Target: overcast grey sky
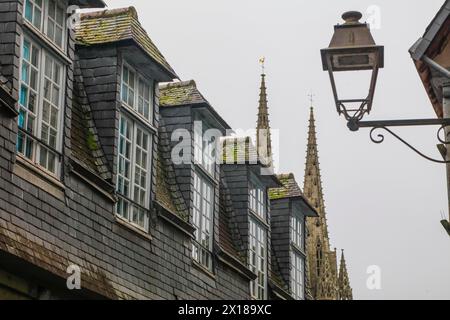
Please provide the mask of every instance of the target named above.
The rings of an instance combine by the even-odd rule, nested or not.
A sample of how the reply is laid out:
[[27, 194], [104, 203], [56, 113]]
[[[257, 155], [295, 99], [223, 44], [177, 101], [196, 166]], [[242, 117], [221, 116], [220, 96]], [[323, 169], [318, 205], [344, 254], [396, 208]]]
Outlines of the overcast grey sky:
[[[443, 3], [443, 0], [377, 0], [323, 0], [311, 1], [289, 0], [189, 0], [156, 1], [132, 0], [108, 0], [109, 7], [135, 6], [145, 29], [182, 79], [195, 79], [200, 90], [230, 125], [235, 128], [251, 128], [255, 126], [260, 76], [259, 57], [265, 55], [271, 126], [280, 130], [280, 171], [295, 173], [298, 181], [302, 184], [303, 178], [309, 109], [308, 92], [314, 91], [319, 146], [322, 174], [332, 247], [345, 248], [351, 282], [356, 299], [450, 299], [450, 240], [440, 224], [442, 211], [448, 216], [445, 167], [422, 159], [389, 136], [381, 146], [371, 143], [367, 129], [352, 134], [335, 111], [329, 81], [326, 73], [322, 71], [319, 50], [327, 46], [331, 38], [334, 24], [341, 22], [340, 15], [347, 10], [366, 11], [369, 6], [376, 5], [381, 9], [381, 29], [372, 31], [377, 43], [386, 46], [385, 68], [380, 74], [373, 112], [369, 119], [431, 118], [435, 115], [407, 51], [422, 34]], [[438, 157], [434, 128], [406, 128], [397, 131], [426, 153]], [[366, 268], [371, 265], [378, 265], [382, 272], [382, 290], [370, 291], [366, 286]], [[343, 89], [353, 88], [349, 82]]]

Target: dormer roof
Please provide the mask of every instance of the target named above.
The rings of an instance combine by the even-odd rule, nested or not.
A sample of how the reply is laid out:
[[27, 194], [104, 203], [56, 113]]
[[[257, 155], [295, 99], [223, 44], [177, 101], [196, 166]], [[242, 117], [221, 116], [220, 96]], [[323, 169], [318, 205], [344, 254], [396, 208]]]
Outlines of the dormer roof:
[[139, 22], [137, 11], [134, 7], [128, 7], [117, 9], [96, 11], [81, 14], [81, 21], [79, 25], [76, 29], [76, 40], [79, 45], [95, 45], [113, 43], [132, 40], [136, 44], [153, 60], [160, 66], [173, 78], [178, 78], [175, 72], [162, 54], [152, 41], [147, 33]]

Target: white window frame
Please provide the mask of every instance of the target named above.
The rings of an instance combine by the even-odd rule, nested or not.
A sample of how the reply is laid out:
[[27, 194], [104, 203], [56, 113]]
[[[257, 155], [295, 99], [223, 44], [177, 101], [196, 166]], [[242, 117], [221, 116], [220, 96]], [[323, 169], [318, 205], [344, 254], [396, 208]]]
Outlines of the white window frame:
[[[298, 248], [302, 250], [304, 250], [304, 218], [302, 214], [301, 214], [296, 210], [294, 210], [298, 212], [293, 212], [291, 219], [291, 242]], [[296, 208], [295, 205], [294, 208]]]
[[[217, 141], [215, 140], [213, 141], [206, 139], [205, 132], [212, 127], [199, 116], [197, 116], [195, 122], [202, 122], [200, 133], [200, 127], [194, 124], [194, 159], [196, 164], [201, 166], [211, 177], [215, 178], [217, 161], [216, 159], [217, 153]], [[215, 155], [212, 154], [215, 149]]]
[[256, 279], [250, 282], [250, 291], [252, 299], [259, 300], [266, 300], [267, 298], [268, 261], [267, 238], [267, 229], [259, 222], [250, 216], [249, 221], [249, 237], [248, 260], [250, 270], [257, 275]]
[[291, 292], [293, 296], [296, 300], [305, 300], [305, 260], [303, 256], [296, 252], [291, 252]]
[[[128, 223], [147, 232], [149, 231], [150, 208], [152, 171], [153, 135], [151, 131], [137, 121], [123, 113], [120, 113], [117, 167], [116, 189], [119, 200], [115, 207], [115, 212], [116, 216]], [[140, 185], [135, 182], [137, 169], [142, 170], [136, 161], [139, 147], [137, 143], [138, 130], [147, 135], [147, 162], [146, 181], [145, 189]], [[121, 134], [122, 124], [123, 121], [131, 125], [130, 133], [130, 137], [124, 137], [130, 145], [130, 154], [128, 159], [129, 163], [129, 178], [123, 175], [121, 168], [126, 161], [121, 152], [121, 143], [123, 135]], [[128, 184], [129, 194], [125, 196], [121, 190], [121, 181], [128, 180]], [[143, 215], [143, 225], [133, 220], [135, 212]], [[136, 187], [138, 192], [145, 191], [144, 201], [140, 202], [136, 197]], [[128, 209], [124, 210], [125, 206]], [[122, 163], [122, 158], [124, 159]], [[138, 221], [140, 220], [138, 216]]]
[[[154, 116], [154, 100], [155, 82], [152, 80], [145, 77], [141, 74], [137, 72], [135, 68], [125, 61], [123, 61], [121, 68], [121, 72], [120, 97], [122, 105], [132, 112], [144, 121], [153, 126]], [[127, 92], [127, 101], [124, 100], [124, 85], [129, 89], [129, 85], [124, 82], [125, 72], [124, 73], [125, 67], [135, 75], [133, 79], [134, 83], [132, 105], [129, 104], [129, 92]], [[141, 97], [140, 83], [141, 81], [148, 86], [149, 96], [148, 100], [143, 97], [143, 103], [148, 102], [149, 113], [147, 118], [144, 113], [139, 112], [139, 101]]]
[[256, 181], [257, 178], [251, 177], [249, 181], [249, 207], [252, 212], [265, 221], [267, 216], [267, 192], [262, 185], [262, 184]]
[[36, 4], [37, 0], [24, 0], [23, 11], [23, 15], [24, 19], [32, 28], [36, 30], [40, 33], [47, 39], [52, 42], [55, 46], [65, 52], [67, 51], [67, 36], [68, 32], [67, 23], [67, 16], [68, 0], [54, 0], [56, 7], [62, 9], [62, 17], [63, 19], [62, 24], [57, 24], [62, 30], [61, 45], [58, 45], [54, 39], [47, 35], [49, 31], [49, 19], [53, 20], [55, 24], [54, 31], [55, 33], [57, 21], [49, 16], [49, 4], [51, 0], [42, 0], [41, 13], [40, 22], [38, 27], [34, 20], [35, 14], [35, 10], [33, 10], [32, 17], [32, 21], [28, 20], [27, 9], [27, 4], [30, 3], [33, 9], [36, 8]]
[[193, 206], [192, 209], [192, 221], [195, 228], [195, 240], [193, 241], [192, 252], [192, 259], [210, 271], [212, 271], [212, 254], [214, 234], [215, 190], [214, 185], [202, 174], [194, 170]]
[[[31, 47], [39, 49], [37, 81], [37, 89], [33, 90], [36, 95], [35, 100], [34, 123], [31, 133], [26, 123], [25, 126], [25, 134], [19, 131], [16, 151], [23, 157], [54, 177], [59, 178], [61, 171], [61, 156], [64, 125], [66, 78], [66, 65], [56, 56], [39, 44], [31, 37], [25, 33], [21, 36], [19, 86], [19, 113], [18, 122], [20, 127], [22, 116], [22, 112], [28, 115], [28, 106], [22, 105], [22, 86], [28, 87], [28, 93], [31, 86], [25, 82], [23, 78], [24, 70], [24, 49], [25, 41], [29, 43]], [[54, 84], [53, 79], [49, 79], [52, 86], [52, 91], [59, 86], [58, 105], [58, 115], [55, 119], [57, 127], [56, 132], [54, 143], [42, 139], [42, 131], [44, 120], [44, 100], [47, 100], [47, 104], [52, 110], [54, 101], [48, 101], [44, 96], [44, 91], [46, 80], [46, 72], [47, 56], [59, 67], [59, 83]], [[42, 149], [46, 152], [48, 158], [50, 154], [55, 157], [54, 170], [40, 164]], [[19, 140], [31, 142], [31, 156], [19, 150], [20, 144]], [[51, 126], [51, 114], [50, 112], [47, 126]], [[26, 102], [29, 103], [29, 95], [27, 95]], [[46, 147], [47, 143], [51, 148]], [[32, 53], [30, 50], [30, 58]], [[29, 77], [32, 77], [30, 72]], [[56, 152], [50, 149], [53, 148]]]

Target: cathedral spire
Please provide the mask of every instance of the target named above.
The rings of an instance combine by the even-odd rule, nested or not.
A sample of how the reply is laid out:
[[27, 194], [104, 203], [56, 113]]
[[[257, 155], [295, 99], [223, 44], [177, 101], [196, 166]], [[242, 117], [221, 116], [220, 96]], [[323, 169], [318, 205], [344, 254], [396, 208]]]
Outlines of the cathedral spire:
[[266, 84], [265, 80], [266, 76], [264, 62], [265, 64], [265, 58], [261, 58], [260, 61], [262, 68], [261, 81], [259, 103], [258, 111], [257, 128], [257, 146], [258, 154], [261, 160], [265, 165], [270, 166], [272, 165], [272, 153], [271, 138], [269, 117]]
[[[314, 109], [311, 105], [310, 112], [309, 125], [308, 138], [307, 151], [304, 184], [304, 192], [306, 196], [319, 213], [319, 218], [318, 218], [320, 224], [326, 224], [325, 206], [324, 201], [320, 168], [316, 132]], [[328, 237], [327, 231], [325, 230], [326, 237]]]
[[338, 283], [339, 294], [340, 300], [352, 300], [353, 298], [352, 291], [349, 280], [344, 253], [344, 250], [342, 250], [340, 266], [339, 274]]
[[312, 293], [315, 299], [329, 299], [333, 297], [337, 300], [337, 273], [333, 272], [336, 261], [330, 261], [331, 252], [328, 234], [323, 194], [318, 152], [314, 109], [311, 105], [310, 111], [306, 161], [304, 181], [304, 193], [308, 200], [315, 208], [319, 216], [316, 218], [307, 218], [307, 226], [308, 232], [307, 245], [308, 259], [310, 274], [309, 284], [310, 284]]
[[343, 299], [352, 300], [352, 291], [349, 281], [344, 256], [341, 257], [341, 265], [338, 273], [336, 250], [331, 251], [330, 244], [322, 184], [318, 152], [318, 148], [314, 110], [312, 101], [313, 95], [310, 95], [311, 103], [309, 122], [306, 162], [304, 181], [304, 194], [317, 211], [319, 216], [316, 218], [307, 218], [307, 239], [306, 243], [307, 253], [307, 259], [309, 267], [309, 283], [312, 295], [316, 299], [333, 299], [331, 300]]

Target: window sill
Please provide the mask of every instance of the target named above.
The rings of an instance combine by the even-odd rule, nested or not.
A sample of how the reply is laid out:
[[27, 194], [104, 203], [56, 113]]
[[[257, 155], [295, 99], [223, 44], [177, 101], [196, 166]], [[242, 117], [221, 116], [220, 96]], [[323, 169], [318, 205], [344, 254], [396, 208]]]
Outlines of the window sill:
[[65, 186], [55, 177], [47, 173], [42, 169], [19, 154], [16, 154], [16, 163], [14, 167], [13, 173], [19, 177], [25, 180], [39, 188], [59, 198], [64, 201], [65, 197]]
[[145, 240], [149, 240], [149, 241], [153, 240], [152, 236], [143, 229], [140, 228], [135, 226], [121, 218], [116, 215], [115, 216], [115, 220], [117, 224], [118, 225], [129, 231], [137, 235]]
[[272, 280], [269, 280], [269, 286], [271, 287], [272, 291], [275, 295], [279, 297], [279, 299], [287, 301], [294, 300], [295, 300], [293, 296], [287, 291], [283, 288], [282, 288]]
[[121, 108], [126, 114], [146, 127], [154, 135], [156, 135], [158, 130], [155, 127], [148, 119], [146, 119], [133, 109], [130, 107], [126, 105], [121, 101]]
[[195, 229], [192, 225], [181, 218], [167, 209], [162, 205], [158, 202], [157, 201], [155, 202], [158, 208], [158, 216], [168, 223], [169, 223], [190, 238], [194, 239], [194, 235]]
[[298, 254], [299, 254], [305, 259], [306, 259], [306, 255], [304, 251], [305, 250], [299, 247], [293, 243], [291, 243], [291, 246], [293, 250], [294, 251]]
[[249, 209], [249, 211], [250, 215], [260, 223], [264, 225], [263, 226], [267, 229], [270, 229], [270, 227], [268, 223], [261, 218], [261, 216], [257, 214], [251, 209]]
[[30, 32], [41, 41], [45, 44], [45, 46], [51, 49], [59, 58], [63, 60], [66, 65], [71, 65], [73, 62], [63, 50], [56, 45], [41, 31], [35, 27], [29, 22], [24, 18], [22, 18], [23, 20], [23, 24], [29, 32]]
[[216, 275], [206, 268], [194, 260], [192, 260], [192, 266], [209, 277], [211, 279], [215, 281], [216, 279]]
[[212, 184], [217, 185], [219, 184], [217, 179], [214, 178], [211, 173], [210, 173], [201, 165], [194, 161], [194, 165], [196, 169], [196, 170], [200, 171], [201, 174], [212, 183]]
[[245, 278], [250, 281], [257, 279], [257, 275], [252, 272], [249, 268], [244, 265], [244, 263], [239, 260], [231, 254], [225, 250], [223, 248], [219, 247], [219, 261], [220, 261], [228, 266], [233, 269]]
[[70, 161], [72, 167], [71, 172], [73, 174], [87, 183], [101, 194], [114, 203], [117, 202], [117, 198], [114, 192], [114, 186], [109, 183], [105, 180], [96, 174], [92, 172], [76, 160], [71, 158]]

